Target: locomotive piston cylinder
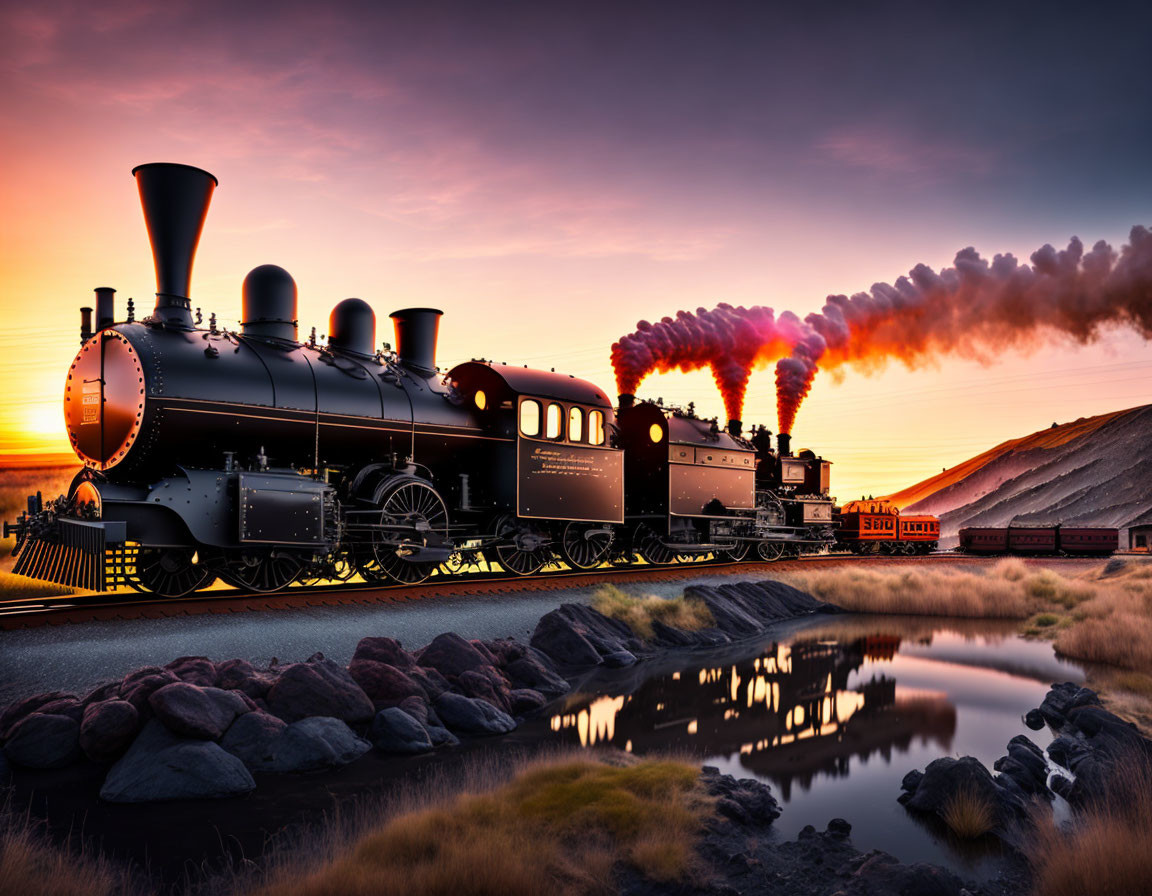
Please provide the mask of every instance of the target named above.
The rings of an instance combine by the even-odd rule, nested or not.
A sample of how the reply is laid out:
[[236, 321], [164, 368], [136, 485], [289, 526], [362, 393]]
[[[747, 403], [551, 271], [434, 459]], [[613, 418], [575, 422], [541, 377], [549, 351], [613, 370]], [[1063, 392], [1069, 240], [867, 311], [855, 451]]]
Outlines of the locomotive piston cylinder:
[[154, 259], [157, 284], [155, 318], [165, 325], [183, 329], [193, 329], [189, 292], [193, 262], [213, 191], [219, 181], [210, 173], [191, 166], [168, 163], [152, 163], [138, 166], [131, 171], [137, 182]]

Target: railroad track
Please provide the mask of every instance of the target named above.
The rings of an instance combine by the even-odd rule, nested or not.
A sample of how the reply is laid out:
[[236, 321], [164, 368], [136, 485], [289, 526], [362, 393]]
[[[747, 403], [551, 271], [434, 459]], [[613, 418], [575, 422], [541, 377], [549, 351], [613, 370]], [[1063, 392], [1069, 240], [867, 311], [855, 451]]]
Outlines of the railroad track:
[[298, 585], [269, 595], [230, 588], [211, 589], [179, 598], [148, 597], [130, 590], [17, 599], [0, 602], [0, 631], [86, 621], [139, 619], [347, 605], [371, 605], [490, 594], [524, 593], [613, 582], [675, 581], [706, 574], [798, 570], [815, 565], [835, 565], [845, 563], [887, 564], [914, 561], [925, 562], [982, 563], [986, 559], [946, 552], [919, 557], [861, 557], [849, 554], [823, 554], [773, 562], [708, 560], [668, 566], [642, 566], [585, 570], [560, 569], [527, 577], [498, 572], [482, 572], [433, 577], [418, 585], [355, 582], [334, 584]]

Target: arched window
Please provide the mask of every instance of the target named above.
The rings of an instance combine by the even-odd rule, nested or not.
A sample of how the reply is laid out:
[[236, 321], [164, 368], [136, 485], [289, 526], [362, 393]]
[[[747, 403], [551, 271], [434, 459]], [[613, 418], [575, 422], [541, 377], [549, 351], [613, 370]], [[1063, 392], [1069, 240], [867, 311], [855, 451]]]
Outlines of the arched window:
[[602, 411], [595, 410], [590, 412], [589, 417], [589, 437], [588, 441], [593, 445], [603, 445], [605, 441], [604, 418]]
[[583, 442], [584, 413], [582, 409], [578, 407], [572, 407], [569, 412], [568, 429], [568, 440], [571, 442]]
[[520, 431], [523, 436], [532, 437], [540, 436], [540, 426], [541, 410], [538, 402], [530, 399], [524, 399], [520, 406]]
[[548, 405], [546, 414], [545, 429], [545, 437], [549, 439], [558, 439], [562, 437], [562, 428], [563, 412], [560, 405], [553, 403]]

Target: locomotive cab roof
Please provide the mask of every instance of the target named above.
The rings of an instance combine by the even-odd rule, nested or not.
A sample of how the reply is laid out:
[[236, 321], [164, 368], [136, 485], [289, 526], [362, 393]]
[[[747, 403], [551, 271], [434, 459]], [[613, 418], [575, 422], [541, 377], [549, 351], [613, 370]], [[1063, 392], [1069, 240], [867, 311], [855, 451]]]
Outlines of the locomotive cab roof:
[[663, 421], [669, 443], [690, 445], [728, 451], [753, 451], [745, 440], [733, 437], [728, 431], [719, 427], [715, 421], [686, 415], [652, 402], [642, 402], [621, 410], [619, 418], [624, 428], [634, 427], [646, 431], [654, 423]]
[[603, 391], [592, 383], [569, 375], [484, 361], [469, 361], [457, 365], [448, 372], [448, 378], [456, 383], [457, 387], [469, 393], [481, 388], [493, 397], [503, 394], [512, 397], [525, 395], [581, 404], [611, 411], [612, 403]]

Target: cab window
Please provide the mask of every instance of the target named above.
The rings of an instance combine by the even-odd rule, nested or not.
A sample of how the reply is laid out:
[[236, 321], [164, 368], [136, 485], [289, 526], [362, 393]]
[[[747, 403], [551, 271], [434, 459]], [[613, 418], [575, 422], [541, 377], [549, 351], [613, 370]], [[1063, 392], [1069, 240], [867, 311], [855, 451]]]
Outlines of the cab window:
[[569, 412], [568, 429], [568, 440], [571, 442], [579, 442], [583, 441], [583, 435], [584, 413], [582, 409], [578, 407], [572, 407]]
[[562, 426], [563, 412], [561, 406], [553, 403], [548, 405], [546, 414], [545, 429], [545, 437], [548, 439], [559, 439], [562, 435]]
[[522, 401], [520, 408], [520, 431], [523, 436], [532, 437], [540, 436], [540, 426], [541, 410], [538, 402], [529, 399]]
[[589, 437], [588, 441], [593, 445], [603, 445], [605, 441], [604, 418], [602, 411], [595, 410], [590, 412], [589, 417]]

